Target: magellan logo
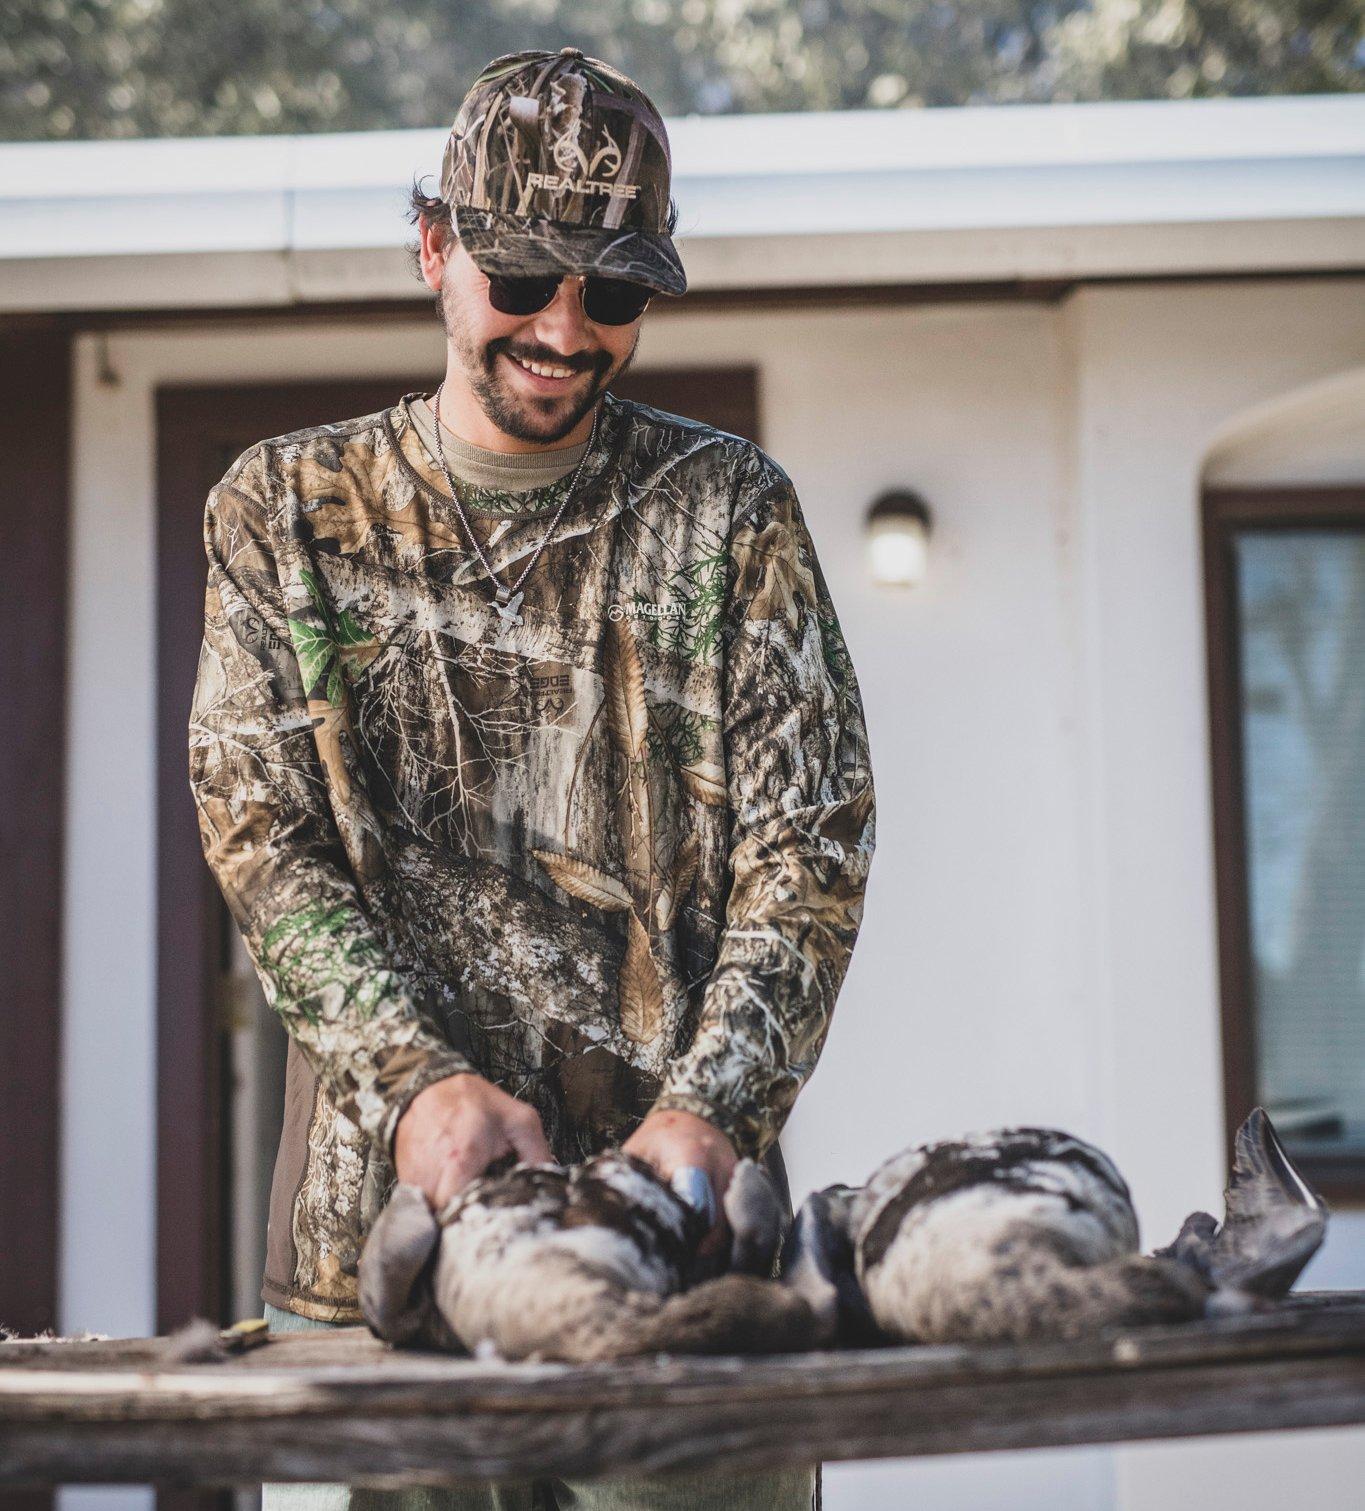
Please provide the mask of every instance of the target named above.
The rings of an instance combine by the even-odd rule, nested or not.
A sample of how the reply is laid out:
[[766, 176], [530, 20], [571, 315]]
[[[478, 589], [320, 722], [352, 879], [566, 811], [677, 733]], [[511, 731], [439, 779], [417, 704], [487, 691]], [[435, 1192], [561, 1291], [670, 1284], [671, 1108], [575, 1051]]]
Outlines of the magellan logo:
[[625, 618], [638, 618], [659, 619], [682, 618], [686, 617], [686, 604], [678, 601], [659, 603], [644, 601], [636, 601], [628, 603], [613, 603], [608, 606], [607, 613], [609, 620], [619, 621]]

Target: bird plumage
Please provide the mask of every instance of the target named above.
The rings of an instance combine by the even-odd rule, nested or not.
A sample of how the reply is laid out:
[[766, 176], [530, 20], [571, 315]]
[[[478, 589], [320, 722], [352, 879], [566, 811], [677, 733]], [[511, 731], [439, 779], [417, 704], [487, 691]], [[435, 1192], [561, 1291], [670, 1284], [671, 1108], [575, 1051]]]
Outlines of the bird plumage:
[[642, 1161], [611, 1151], [574, 1166], [501, 1164], [458, 1194], [438, 1217], [415, 1187], [399, 1186], [376, 1224], [359, 1266], [361, 1306], [373, 1330], [390, 1341], [580, 1362], [648, 1353], [787, 1352], [821, 1345], [877, 1342], [1020, 1342], [1078, 1337], [1109, 1327], [1176, 1322], [1265, 1305], [1284, 1295], [1324, 1237], [1328, 1209], [1290, 1160], [1265, 1113], [1257, 1108], [1239, 1130], [1223, 1222], [1193, 1212], [1171, 1245], [1143, 1255], [1129, 1186], [1102, 1150], [1061, 1130], [1031, 1127], [1001, 1129], [908, 1148], [880, 1165], [863, 1187], [830, 1186], [804, 1202], [773, 1270], [788, 1215], [766, 1173], [752, 1160], [741, 1161], [722, 1202], [733, 1236], [725, 1275], [698, 1253], [708, 1222]]
[[376, 1333], [398, 1343], [424, 1342], [494, 1353], [509, 1360], [533, 1357], [581, 1362], [647, 1353], [776, 1352], [809, 1346], [815, 1327], [804, 1299], [769, 1280], [786, 1219], [767, 1175], [752, 1161], [741, 1161], [722, 1202], [734, 1236], [729, 1260], [733, 1273], [720, 1274], [697, 1253], [708, 1224], [643, 1162], [619, 1152], [606, 1152], [576, 1166], [526, 1165], [496, 1169], [463, 1189], [437, 1218], [418, 1189], [401, 1185], [376, 1223], [361, 1260], [360, 1295], [365, 1318]]
[[1193, 1214], [1175, 1243], [1148, 1256], [1138, 1253], [1139, 1230], [1128, 1187], [1112, 1161], [1095, 1146], [1057, 1129], [1008, 1128], [910, 1148], [881, 1164], [863, 1188], [838, 1187], [812, 1196], [798, 1215], [782, 1257], [781, 1276], [811, 1303], [822, 1342], [860, 1341], [874, 1328], [886, 1337], [915, 1342], [1013, 1342], [1082, 1336], [1108, 1327], [1195, 1319], [1210, 1310], [1246, 1309], [1243, 1292], [1282, 1297], [1321, 1240], [1327, 1210], [1287, 1157], [1263, 1111], [1258, 1108], [1239, 1133], [1237, 1160], [1221, 1227], [1207, 1214]]

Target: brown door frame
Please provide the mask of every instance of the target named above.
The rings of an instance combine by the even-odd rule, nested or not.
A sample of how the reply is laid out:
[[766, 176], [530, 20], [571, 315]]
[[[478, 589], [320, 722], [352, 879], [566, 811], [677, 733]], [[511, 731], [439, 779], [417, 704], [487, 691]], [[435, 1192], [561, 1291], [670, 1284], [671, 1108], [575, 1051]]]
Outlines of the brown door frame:
[[[1204, 489], [1202, 504], [1211, 769], [1226, 1148], [1230, 1160], [1234, 1132], [1256, 1100], [1256, 1051], [1244, 791], [1243, 709], [1240, 691], [1236, 569], [1232, 542], [1238, 529], [1286, 530], [1359, 528], [1365, 525], [1365, 488], [1306, 484], [1259, 488], [1211, 487]], [[1298, 1158], [1306, 1173], [1328, 1199], [1359, 1204], [1365, 1197], [1365, 1165], [1351, 1158]]]
[[378, 381], [158, 388], [156, 399], [157, 489], [157, 924], [156, 1315], [158, 1332], [167, 1332], [197, 1315], [228, 1322], [226, 1205], [230, 1178], [221, 1126], [227, 1091], [216, 985], [223, 963], [221, 896], [204, 861], [188, 779], [188, 719], [202, 635], [206, 570], [202, 523], [207, 495], [231, 461], [257, 439], [383, 408], [424, 382]]
[[[158, 1332], [166, 1332], [196, 1315], [223, 1320], [229, 1303], [226, 1205], [230, 1178], [221, 1126], [227, 1088], [214, 984], [224, 963], [225, 910], [202, 853], [188, 780], [187, 724], [202, 632], [206, 565], [202, 535], [206, 495], [234, 457], [257, 439], [386, 407], [408, 392], [430, 391], [435, 381], [427, 378], [200, 387], [166, 386], [157, 390], [157, 923], [156, 1312]], [[758, 371], [745, 367], [631, 371], [612, 388], [622, 396], [706, 420], [722, 429], [758, 440]]]
[[[0, 1219], [5, 1225], [0, 1250], [0, 1324], [22, 1335], [59, 1327], [60, 1281], [62, 975], [68, 587], [71, 492], [72, 334], [61, 330], [0, 331], [0, 453], [6, 460], [5, 488], [0, 489], [0, 634], [13, 659], [0, 687], [0, 792], [0, 957], [5, 960], [6, 994], [0, 1017], [0, 1108], [4, 1108], [4, 1131], [0, 1141]], [[48, 1511], [54, 1500], [50, 1490], [0, 1492], [2, 1511]]]
[[6, 1226], [0, 1253], [0, 1325], [25, 1333], [56, 1327], [59, 1319], [62, 905], [66, 702], [72, 364], [71, 337], [67, 332], [0, 333], [0, 454], [5, 458], [5, 486], [0, 491], [0, 634], [12, 660], [0, 685], [0, 792], [0, 926], [6, 981], [4, 1009], [0, 1014], [0, 1105], [4, 1110], [4, 1134], [0, 1141], [0, 1211]]

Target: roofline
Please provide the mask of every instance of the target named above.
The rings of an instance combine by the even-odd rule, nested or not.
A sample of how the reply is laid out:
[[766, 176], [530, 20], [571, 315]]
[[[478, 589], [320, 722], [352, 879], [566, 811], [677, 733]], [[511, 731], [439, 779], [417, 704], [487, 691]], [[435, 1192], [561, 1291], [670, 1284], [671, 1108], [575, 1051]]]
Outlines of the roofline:
[[[692, 288], [1030, 278], [1165, 275], [1365, 268], [1365, 94], [1294, 97], [675, 117], [668, 121], [680, 215], [677, 237]], [[112, 283], [120, 306], [165, 307], [156, 269], [174, 268], [175, 305], [337, 298], [427, 298], [402, 258], [408, 185], [440, 163], [443, 130], [0, 145], [0, 310], [109, 308]]]

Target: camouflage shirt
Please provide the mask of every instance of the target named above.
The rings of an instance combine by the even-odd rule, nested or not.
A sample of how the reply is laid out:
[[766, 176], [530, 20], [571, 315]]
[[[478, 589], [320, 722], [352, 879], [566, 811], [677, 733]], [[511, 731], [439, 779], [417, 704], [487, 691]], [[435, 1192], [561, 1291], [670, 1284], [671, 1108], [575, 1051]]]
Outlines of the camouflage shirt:
[[[505, 618], [410, 412], [414, 394], [375, 414], [259, 442], [238, 458], [208, 496], [206, 621], [189, 729], [190, 779], [205, 853], [273, 1006], [291, 1033], [285, 1124], [272, 1189], [265, 1299], [317, 1319], [357, 1319], [355, 1274], [360, 1245], [391, 1184], [393, 1129], [410, 1100], [433, 1081], [472, 1068], [536, 1107], [557, 1160], [574, 1161], [627, 1137], [650, 1108], [688, 1109], [721, 1128], [744, 1154], [768, 1151], [819, 1054], [861, 921], [875, 828], [873, 783], [858, 684], [790, 477], [753, 442], [608, 393], [573, 496]], [[556, 484], [544, 508], [468, 509], [471, 525], [503, 582], [515, 582], [563, 500]]]

